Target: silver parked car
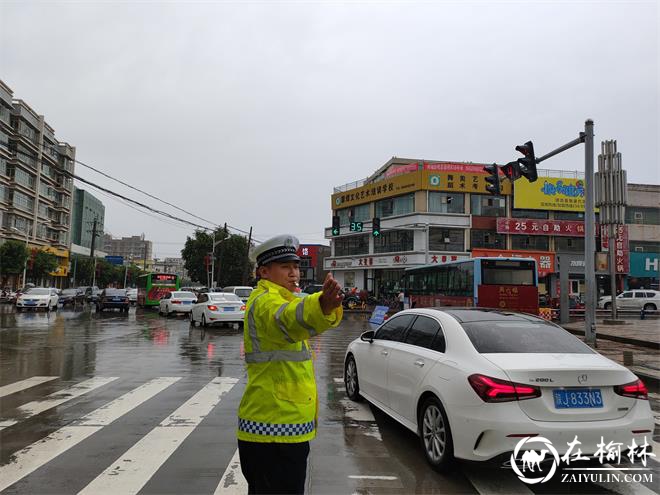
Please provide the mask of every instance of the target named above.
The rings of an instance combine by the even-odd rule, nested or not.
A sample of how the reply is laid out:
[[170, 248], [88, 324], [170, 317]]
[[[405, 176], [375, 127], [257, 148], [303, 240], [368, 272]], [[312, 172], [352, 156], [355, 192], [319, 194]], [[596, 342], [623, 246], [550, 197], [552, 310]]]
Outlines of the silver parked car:
[[[643, 289], [627, 290], [616, 296], [617, 308], [624, 310], [637, 310], [654, 311], [660, 308], [660, 292], [653, 290]], [[598, 299], [598, 308], [605, 309], [610, 309], [612, 304], [611, 300], [611, 296], [604, 296]]]

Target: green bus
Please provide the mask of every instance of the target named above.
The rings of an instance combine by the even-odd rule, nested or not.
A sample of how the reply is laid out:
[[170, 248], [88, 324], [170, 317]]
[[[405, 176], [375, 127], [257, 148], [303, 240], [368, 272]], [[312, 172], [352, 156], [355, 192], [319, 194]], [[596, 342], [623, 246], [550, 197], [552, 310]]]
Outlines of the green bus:
[[137, 286], [138, 290], [137, 303], [140, 307], [149, 307], [158, 306], [161, 298], [169, 292], [180, 290], [180, 280], [177, 274], [163, 273], [150, 273], [138, 277]]

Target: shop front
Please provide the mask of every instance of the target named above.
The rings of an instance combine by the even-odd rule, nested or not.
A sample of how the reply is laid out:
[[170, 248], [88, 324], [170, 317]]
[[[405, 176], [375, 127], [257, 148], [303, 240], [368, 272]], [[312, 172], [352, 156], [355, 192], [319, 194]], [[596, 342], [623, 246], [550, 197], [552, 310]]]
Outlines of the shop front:
[[632, 289], [649, 289], [660, 290], [659, 286], [660, 276], [660, 253], [630, 252], [630, 272], [627, 281], [627, 288]]

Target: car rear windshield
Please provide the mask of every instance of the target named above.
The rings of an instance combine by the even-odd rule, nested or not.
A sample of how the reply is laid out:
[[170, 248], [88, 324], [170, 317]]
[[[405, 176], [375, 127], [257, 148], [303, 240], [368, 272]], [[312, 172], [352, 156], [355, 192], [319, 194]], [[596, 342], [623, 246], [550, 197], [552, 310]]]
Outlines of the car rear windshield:
[[44, 288], [30, 288], [26, 293], [26, 294], [33, 295], [49, 295], [50, 293], [50, 289]]
[[208, 295], [210, 300], [215, 301], [241, 302], [242, 302], [239, 297], [234, 294], [230, 293], [209, 293]]
[[77, 294], [78, 291], [75, 289], [64, 289], [62, 292], [63, 295], [73, 295]]
[[479, 353], [558, 353], [591, 354], [592, 350], [577, 338], [563, 329], [553, 324], [544, 322], [529, 322], [517, 320], [519, 321], [486, 321], [463, 323], [462, 325], [472, 344]]
[[236, 295], [240, 297], [249, 297], [253, 289], [236, 289], [235, 292]]
[[105, 295], [108, 296], [125, 296], [126, 294], [126, 290], [122, 289], [105, 289]]
[[194, 293], [185, 291], [179, 291], [175, 292], [172, 292], [172, 298], [188, 298], [195, 299], [196, 297]]

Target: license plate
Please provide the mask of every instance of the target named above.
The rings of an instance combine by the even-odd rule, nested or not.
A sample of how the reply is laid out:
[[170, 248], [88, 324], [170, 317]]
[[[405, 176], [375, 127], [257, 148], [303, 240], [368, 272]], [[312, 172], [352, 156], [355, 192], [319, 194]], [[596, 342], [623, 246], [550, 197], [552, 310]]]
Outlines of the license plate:
[[235, 308], [233, 307], [224, 307], [223, 309], [225, 312], [230, 311], [234, 311]]
[[36, 305], [36, 302], [34, 301], [25, 301], [25, 304], [28, 305]]
[[559, 389], [553, 391], [554, 402], [557, 409], [582, 408], [601, 408], [604, 406], [600, 389], [577, 389], [563, 390]]
[[117, 297], [114, 297], [113, 300], [113, 301], [117, 302], [115, 301], [121, 301], [121, 299]]
[[184, 306], [185, 305], [189, 305], [192, 304], [192, 301], [183, 301]]

